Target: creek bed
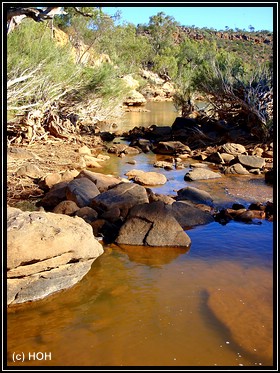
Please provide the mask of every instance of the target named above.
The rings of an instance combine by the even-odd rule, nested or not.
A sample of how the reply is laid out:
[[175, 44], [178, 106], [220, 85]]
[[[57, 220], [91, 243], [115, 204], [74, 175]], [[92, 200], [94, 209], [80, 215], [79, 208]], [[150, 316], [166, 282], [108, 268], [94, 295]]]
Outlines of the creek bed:
[[[104, 247], [104, 253], [94, 262], [90, 271], [80, 282], [70, 289], [52, 295], [43, 300], [10, 308], [8, 315], [8, 366], [72, 366], [112, 367], [127, 366], [236, 367], [247, 366], [251, 367], [272, 366], [273, 269], [273, 223], [262, 219], [249, 224], [233, 221], [224, 226], [216, 222], [195, 227], [187, 231], [192, 241], [190, 250], [175, 248], [120, 247], [112, 244]], [[272, 187], [265, 184], [263, 176], [249, 176], [239, 177], [223, 176], [219, 179], [193, 182], [183, 181], [187, 169], [168, 171], [154, 168], [153, 163], [159, 156], [150, 153], [122, 158], [112, 156], [100, 172], [124, 177], [125, 173], [133, 168], [164, 173], [169, 181], [164, 186], [151, 188], [156, 193], [175, 195], [177, 190], [188, 185], [194, 186], [210, 193], [214, 200], [214, 205], [219, 208], [228, 207], [234, 202], [243, 203], [247, 207], [250, 203], [272, 201], [273, 194]], [[46, 352], [51, 359], [13, 362], [13, 354], [23, 352], [27, 358], [29, 353]], [[126, 162], [133, 159], [137, 162], [134, 166]]]

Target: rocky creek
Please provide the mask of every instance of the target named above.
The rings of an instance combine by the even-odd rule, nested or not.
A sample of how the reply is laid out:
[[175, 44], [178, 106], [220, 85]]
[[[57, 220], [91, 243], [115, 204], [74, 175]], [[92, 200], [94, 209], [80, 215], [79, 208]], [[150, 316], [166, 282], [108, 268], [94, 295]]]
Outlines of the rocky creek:
[[[182, 228], [191, 240], [191, 245], [160, 247], [123, 244], [122, 240], [103, 245], [103, 253], [92, 257], [86, 252], [84, 259], [90, 259], [91, 269], [76, 285], [34, 302], [19, 304], [8, 310], [8, 364], [12, 366], [18, 365], [13, 359], [14, 353], [20, 352], [28, 356], [29, 352], [40, 351], [51, 353], [51, 358], [43, 361], [25, 360], [25, 365], [64, 366], [248, 366], [271, 366], [273, 362], [273, 222], [259, 217], [252, 216], [247, 220], [230, 219], [226, 220], [213, 219], [205, 223]], [[230, 209], [235, 204], [243, 205], [246, 212], [253, 203], [266, 204], [273, 201], [273, 186], [265, 182], [263, 175], [254, 174], [240, 175], [223, 174], [217, 179], [186, 180], [185, 175], [192, 170], [191, 164], [200, 162], [196, 159], [188, 158], [184, 168], [154, 168], [155, 162], [170, 161], [170, 155], [150, 153], [126, 154], [123, 158], [116, 154], [110, 154], [110, 158], [104, 161], [101, 168], [89, 168], [92, 172], [122, 178], [135, 169], [145, 172], [157, 172], [166, 177], [166, 183], [149, 187], [154, 195], [164, 195], [175, 199], [179, 191], [188, 187], [202, 191], [210, 195], [212, 208], [217, 210]], [[75, 265], [75, 249], [71, 249], [71, 256], [67, 260], [71, 265]], [[120, 138], [115, 138], [112, 144], [129, 144]], [[141, 213], [137, 211], [132, 216], [132, 220]], [[209, 166], [212, 171], [217, 172], [217, 167]], [[80, 209], [85, 208], [75, 199]], [[90, 197], [98, 200], [102, 197]], [[65, 221], [68, 229], [71, 225]], [[38, 266], [39, 262], [30, 264]]]

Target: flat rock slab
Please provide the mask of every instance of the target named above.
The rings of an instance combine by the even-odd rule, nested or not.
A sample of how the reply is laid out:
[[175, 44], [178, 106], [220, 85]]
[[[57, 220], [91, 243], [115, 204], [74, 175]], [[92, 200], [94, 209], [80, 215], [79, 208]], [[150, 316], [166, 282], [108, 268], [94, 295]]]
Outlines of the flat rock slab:
[[37, 211], [33, 212], [25, 211], [15, 208], [8, 207], [7, 226], [7, 262], [8, 304], [37, 300], [45, 297], [50, 294], [72, 286], [79, 281], [87, 273], [95, 259], [103, 253], [103, 247], [94, 237], [91, 226], [79, 217], [70, 217], [66, 215]]
[[251, 169], [260, 168], [264, 167], [265, 163], [265, 159], [258, 156], [252, 155], [238, 155], [237, 157], [239, 162], [244, 166]]
[[204, 168], [193, 168], [195, 169], [188, 171], [184, 177], [184, 180], [189, 181], [201, 180], [208, 179], [220, 178], [222, 176], [218, 173]]
[[131, 170], [126, 173], [126, 175], [130, 180], [134, 180], [135, 183], [146, 186], [150, 186], [163, 185], [167, 182], [167, 178], [163, 174], [156, 172], [145, 172], [141, 170]]

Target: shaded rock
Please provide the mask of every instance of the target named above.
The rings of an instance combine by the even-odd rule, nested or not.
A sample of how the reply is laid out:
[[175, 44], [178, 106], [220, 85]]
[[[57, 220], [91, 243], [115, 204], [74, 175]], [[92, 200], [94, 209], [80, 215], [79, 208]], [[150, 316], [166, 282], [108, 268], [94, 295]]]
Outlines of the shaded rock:
[[189, 181], [199, 180], [208, 179], [219, 178], [222, 176], [218, 173], [204, 168], [193, 168], [195, 169], [191, 170], [185, 174], [184, 179], [184, 180]]
[[241, 164], [246, 167], [251, 168], [262, 168], [265, 164], [265, 160], [262, 158], [257, 156], [251, 155], [238, 155], [237, 158], [240, 164]]
[[76, 204], [80, 207], [88, 206], [93, 198], [100, 194], [99, 190], [93, 182], [87, 178], [83, 177], [85, 178], [78, 178], [73, 180], [69, 182], [66, 188], [66, 195], [67, 199], [76, 202]]
[[130, 208], [138, 204], [144, 203], [148, 203], [148, 196], [145, 188], [137, 184], [131, 183], [126, 183], [122, 182], [109, 190], [100, 194], [92, 199], [90, 207], [99, 209], [102, 213], [116, 207], [120, 209], [121, 214], [122, 218], [126, 216]]
[[129, 146], [132, 147], [137, 147], [141, 149], [141, 151], [145, 152], [146, 153], [150, 151], [153, 147], [153, 145], [150, 140], [146, 139], [136, 139], [132, 141]]
[[179, 141], [166, 141], [164, 142], [160, 142], [157, 144], [153, 150], [154, 153], [159, 154], [167, 154], [174, 155], [187, 153], [191, 153], [191, 149], [186, 145]]
[[13, 208], [8, 208], [7, 223], [7, 276], [8, 304], [37, 300], [45, 297], [50, 294], [72, 286], [79, 281], [89, 270], [94, 260], [103, 253], [103, 249], [101, 245], [93, 236], [91, 227], [78, 217], [73, 218], [66, 215], [42, 212], [38, 211], [34, 212], [23, 211]]
[[121, 212], [119, 208], [118, 207], [114, 207], [106, 211], [100, 216], [101, 218], [111, 222], [115, 222], [119, 220], [121, 216]]
[[204, 160], [208, 162], [219, 163], [224, 163], [224, 159], [223, 158], [219, 152], [216, 152], [211, 154]]
[[239, 163], [237, 163], [230, 166], [225, 169], [225, 174], [231, 174], [248, 175], [249, 173], [249, 171]]
[[90, 223], [96, 219], [97, 219], [98, 215], [98, 213], [92, 208], [88, 206], [83, 206], [85, 207], [82, 207], [77, 210], [76, 211], [75, 216], [77, 216], [81, 218], [87, 222], [88, 223]]
[[73, 215], [79, 208], [75, 202], [71, 201], [63, 201], [59, 203], [53, 210], [54, 213], [70, 215]]
[[206, 224], [214, 222], [214, 218], [208, 211], [204, 211], [201, 209], [185, 201], [180, 201], [172, 203], [168, 208], [172, 214], [184, 230], [194, 226]]
[[161, 140], [168, 140], [171, 138], [172, 132], [171, 127], [169, 126], [159, 126], [153, 125], [148, 128], [147, 137], [150, 139], [157, 141], [157, 142]]
[[106, 175], [99, 173], [94, 172], [87, 170], [82, 170], [79, 174], [77, 178], [85, 177], [92, 181], [96, 186], [100, 192], [101, 193], [108, 190], [109, 189], [123, 181], [120, 179], [110, 175]]
[[161, 201], [165, 204], [171, 204], [175, 202], [175, 199], [169, 196], [161, 194], [155, 193], [150, 189], [147, 190], [147, 191], [149, 199], [149, 202]]
[[66, 200], [66, 188], [68, 184], [68, 182], [61, 182], [59, 183], [54, 185], [36, 205], [36, 206], [40, 207], [41, 206], [45, 208], [47, 210], [52, 210], [61, 202], [65, 200]]
[[155, 202], [138, 205], [132, 208], [125, 222], [120, 229], [116, 242], [119, 244], [151, 246], [172, 246], [189, 247], [191, 243], [190, 239], [172, 215], [167, 212], [166, 205], [161, 201]]
[[194, 203], [203, 204], [205, 204], [211, 206], [213, 205], [213, 200], [209, 193], [200, 189], [192, 187], [186, 187], [177, 191], [177, 196], [176, 201], [188, 200]]
[[171, 126], [173, 132], [178, 131], [183, 129], [194, 128], [192, 127], [196, 126], [196, 120], [192, 118], [176, 117], [175, 121], [173, 122], [172, 127]]
[[270, 170], [266, 172], [265, 175], [265, 182], [269, 184], [273, 184], [273, 170]]
[[233, 218], [236, 220], [246, 222], [251, 222], [255, 215], [252, 210], [247, 210], [245, 211], [239, 210], [236, 212], [238, 212], [236, 216]]

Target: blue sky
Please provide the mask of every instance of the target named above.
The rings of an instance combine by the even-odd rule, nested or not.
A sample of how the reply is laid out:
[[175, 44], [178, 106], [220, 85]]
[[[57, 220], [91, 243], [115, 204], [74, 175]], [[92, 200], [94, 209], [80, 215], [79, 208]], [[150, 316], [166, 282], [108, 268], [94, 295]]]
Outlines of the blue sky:
[[[256, 6], [257, 2], [245, 7], [234, 3], [230, 6], [209, 6], [209, 3], [205, 6], [201, 4], [198, 6], [189, 6], [188, 3], [182, 4], [174, 3], [175, 6], [165, 6], [161, 1], [162, 6], [157, 6], [160, 3], [153, 3], [155, 6], [147, 6], [143, 3], [135, 4], [131, 7], [125, 6], [118, 6], [102, 7], [104, 12], [111, 15], [117, 11], [121, 11], [121, 18], [120, 23], [127, 22], [135, 24], [148, 24], [150, 16], [156, 15], [160, 11], [164, 12], [166, 15], [173, 16], [181, 25], [190, 26], [194, 25], [199, 28], [206, 27], [224, 31], [226, 26], [233, 29], [237, 28], [248, 31], [250, 25], [254, 27], [255, 31], [262, 30], [266, 30], [273, 31], [273, 9], [272, 2], [263, 7]], [[151, 3], [146, 3], [146, 4], [151, 5]]]

